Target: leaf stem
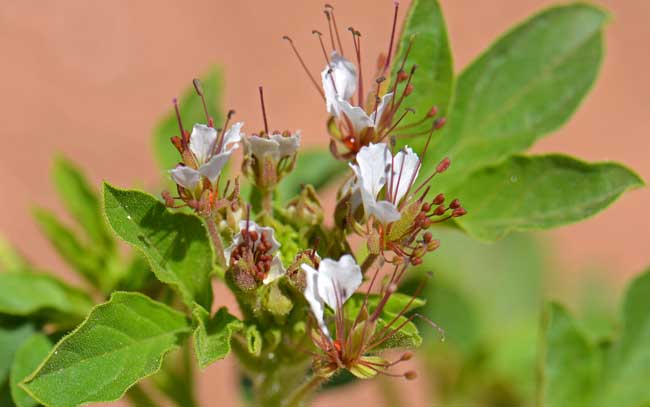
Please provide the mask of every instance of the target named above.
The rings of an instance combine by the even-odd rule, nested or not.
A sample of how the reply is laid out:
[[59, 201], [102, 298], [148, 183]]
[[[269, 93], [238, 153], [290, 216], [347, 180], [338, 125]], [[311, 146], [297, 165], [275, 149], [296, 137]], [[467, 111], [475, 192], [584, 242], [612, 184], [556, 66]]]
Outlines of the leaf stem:
[[369, 253], [368, 255], [362, 264], [361, 267], [362, 274], [364, 274], [365, 275], [367, 271], [371, 268], [375, 261], [378, 257], [378, 254]]
[[211, 240], [212, 244], [216, 257], [217, 262], [219, 266], [225, 267], [226, 263], [223, 244], [219, 233], [217, 229], [216, 224], [213, 218], [207, 215], [204, 219], [209, 236]]
[[296, 390], [291, 396], [286, 406], [289, 407], [299, 407], [303, 405], [307, 398], [313, 394], [327, 379], [325, 377], [317, 375], [313, 375], [299, 387]]

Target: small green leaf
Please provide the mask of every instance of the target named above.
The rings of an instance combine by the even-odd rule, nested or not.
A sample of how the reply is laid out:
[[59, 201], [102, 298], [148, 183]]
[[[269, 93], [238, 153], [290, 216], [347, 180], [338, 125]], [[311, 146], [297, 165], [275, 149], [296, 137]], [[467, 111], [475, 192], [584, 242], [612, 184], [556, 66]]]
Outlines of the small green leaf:
[[549, 304], [545, 312], [542, 325], [542, 353], [544, 367], [538, 387], [538, 405], [542, 406], [567, 407], [581, 405], [589, 405], [592, 393], [601, 368], [596, 348], [590, 343], [578, 328], [566, 309], [557, 304]]
[[178, 290], [190, 310], [195, 301], [208, 310], [212, 302], [212, 292], [210, 281], [213, 263], [213, 253], [204, 228], [200, 220], [194, 215], [170, 212], [163, 204], [150, 195], [135, 190], [121, 190], [104, 183], [104, 197], [105, 213], [112, 228], [122, 239], [141, 250], [148, 260], [154, 272], [160, 281], [171, 285]]
[[34, 332], [34, 327], [30, 324], [18, 324], [2, 323], [0, 326], [0, 388], [8, 376], [13, 362], [15, 353], [25, 340], [27, 340]]
[[623, 330], [619, 340], [613, 346], [607, 356], [607, 361], [604, 378], [604, 383], [599, 386], [594, 400], [597, 401], [594, 405], [605, 407], [614, 405], [624, 407], [645, 406], [650, 404], [650, 388], [647, 380], [650, 374], [650, 271], [646, 271], [636, 278], [629, 286], [626, 293], [622, 309]]
[[101, 215], [101, 209], [98, 194], [89, 184], [82, 172], [72, 163], [63, 157], [56, 159], [53, 171], [53, 175], [54, 183], [61, 198], [66, 208], [86, 233], [95, 247], [100, 246], [106, 251], [111, 251], [114, 246], [114, 240], [111, 235], [105, 220]]
[[613, 203], [623, 192], [643, 185], [643, 181], [629, 169], [614, 163], [601, 163], [589, 164], [564, 155], [526, 156], [514, 156], [498, 165], [481, 170], [475, 173], [461, 186], [451, 191], [450, 196], [460, 197], [464, 207], [468, 210], [468, 214], [457, 221], [461, 227], [474, 237], [485, 240], [496, 240], [513, 231], [550, 228], [578, 221], [594, 215]]
[[184, 315], [139, 293], [115, 292], [109, 301], [94, 308], [86, 320], [74, 331], [58, 343], [45, 361], [21, 386], [34, 398], [49, 407], [70, 407], [88, 403], [117, 400], [136, 382], [158, 371], [166, 354], [177, 347], [180, 341], [191, 329]]
[[329, 151], [316, 149], [306, 150], [301, 149], [298, 154], [294, 170], [281, 181], [278, 188], [278, 193], [281, 201], [285, 201], [299, 194], [301, 190], [301, 186], [309, 184], [313, 185], [315, 189], [322, 189], [337, 179], [347, 171], [348, 167], [346, 163], [335, 159]]
[[[402, 64], [409, 43], [413, 39], [413, 44], [403, 69], [407, 74], [413, 66], [417, 64], [417, 69], [412, 79], [413, 93], [404, 99], [399, 116], [404, 108], [414, 108], [417, 113], [407, 115], [402, 122], [403, 125], [414, 124], [427, 114], [433, 106], [437, 106], [441, 116], [446, 114], [452, 95], [454, 82], [453, 63], [445, 22], [438, 0], [414, 0], [407, 15], [399, 42], [399, 48], [393, 63], [392, 76], [393, 81]], [[431, 125], [430, 120], [409, 129], [410, 133], [416, 133], [429, 130]], [[396, 100], [400, 97], [405, 81], [397, 90]], [[412, 139], [408, 143], [423, 146], [424, 141], [419, 143]]]
[[46, 316], [55, 321], [68, 324], [77, 322], [83, 319], [94, 303], [89, 296], [79, 289], [69, 286], [50, 274], [38, 273], [26, 271], [22, 272], [0, 272], [0, 314], [25, 317], [30, 316]]
[[29, 265], [26, 259], [5, 239], [0, 235], [0, 272], [5, 271], [20, 271], [29, 268]]
[[[169, 138], [180, 135], [176, 116], [172, 105], [170, 110], [155, 128], [153, 141], [155, 154], [162, 169], [167, 170], [173, 168], [180, 159], [179, 153], [171, 143]], [[220, 69], [213, 67], [206, 74], [201, 76], [201, 85], [206, 98], [206, 102], [209, 114], [213, 117], [216, 127], [221, 127], [223, 118], [221, 104], [222, 82]], [[191, 82], [178, 101], [185, 130], [191, 131], [194, 124], [207, 122], [201, 100], [197, 94]]]
[[44, 209], [35, 209], [33, 212], [34, 216], [41, 228], [42, 232], [47, 238], [57, 251], [61, 258], [83, 277], [92, 284], [96, 286], [101, 286], [100, 280], [105, 271], [99, 258], [84, 244], [78, 238], [74, 232], [59, 221], [56, 215]]
[[441, 158], [450, 156], [452, 164], [449, 170], [437, 181], [443, 192], [447, 192], [447, 188], [462, 182], [475, 170], [497, 163], [513, 154], [526, 150], [539, 138], [561, 127], [572, 115], [595, 81], [600, 67], [603, 51], [602, 31], [608, 15], [600, 9], [586, 4], [577, 3], [547, 9], [524, 22], [503, 36], [459, 76], [447, 127], [432, 146], [428, 155], [432, 160], [425, 165], [425, 169], [433, 168]]
[[12, 366], [10, 378], [11, 392], [12, 397], [17, 407], [34, 407], [39, 404], [22, 389], [18, 384], [21, 382], [37, 369], [50, 352], [53, 346], [49, 339], [45, 335], [38, 333], [26, 340], [16, 352]]
[[209, 312], [200, 306], [195, 306], [193, 310], [193, 315], [198, 324], [194, 331], [194, 346], [196, 355], [199, 362], [199, 366], [204, 369], [216, 361], [225, 358], [230, 352], [231, 347], [230, 342], [232, 335], [244, 327], [243, 323], [235, 317], [229, 314], [226, 307], [221, 307], [212, 319]]
[[256, 325], [250, 325], [246, 328], [245, 335], [249, 353], [255, 356], [259, 356], [261, 354], [263, 342], [262, 336]]

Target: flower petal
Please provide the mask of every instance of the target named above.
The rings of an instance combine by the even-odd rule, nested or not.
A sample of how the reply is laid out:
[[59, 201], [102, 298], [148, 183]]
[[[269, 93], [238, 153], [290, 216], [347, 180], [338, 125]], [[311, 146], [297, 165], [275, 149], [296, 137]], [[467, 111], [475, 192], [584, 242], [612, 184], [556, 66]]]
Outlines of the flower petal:
[[[361, 270], [356, 261], [351, 255], [346, 254], [337, 261], [327, 258], [321, 261], [318, 269], [319, 277], [319, 294], [332, 309], [337, 310], [339, 305], [343, 305], [352, 295], [361, 284], [362, 280]], [[337, 297], [339, 298], [341, 304], [337, 304]]]
[[254, 156], [258, 158], [261, 158], [265, 156], [270, 156], [274, 159], [279, 159], [280, 155], [280, 147], [279, 143], [275, 140], [254, 135], [244, 139], [245, 154]]
[[361, 187], [369, 193], [372, 197], [376, 199], [381, 189], [386, 183], [387, 168], [390, 168], [392, 156], [388, 147], [385, 143], [381, 143], [375, 144], [371, 143], [361, 148], [356, 157], [358, 166], [355, 172], [360, 182], [361, 180]]
[[189, 148], [194, 155], [199, 165], [205, 163], [209, 158], [218, 134], [214, 128], [201, 124], [195, 124], [190, 137]]
[[272, 261], [271, 266], [269, 272], [263, 281], [263, 284], [267, 285], [272, 282], [283, 276], [286, 272], [279, 257], [280, 256], [275, 256]]
[[384, 111], [392, 99], [393, 95], [392, 92], [386, 94], [382, 97], [381, 101], [377, 107], [376, 112], [374, 111], [371, 113], [370, 118], [373, 123], [373, 127], [377, 126], [381, 120]]
[[407, 192], [410, 184], [416, 179], [419, 172], [419, 164], [420, 160], [418, 156], [410, 147], [406, 146], [404, 149], [400, 151], [394, 156], [392, 174], [393, 179], [392, 184], [389, 177], [386, 184], [392, 186], [392, 190], [390, 196], [392, 201], [398, 204]]
[[369, 215], [374, 215], [376, 219], [384, 225], [390, 223], [394, 222], [400, 219], [401, 215], [396, 206], [392, 203], [388, 201], [383, 200], [374, 202], [367, 210]]
[[358, 79], [356, 69], [353, 63], [335, 51], [331, 55], [330, 62], [321, 73], [322, 84], [326, 98], [327, 110], [330, 114], [338, 117], [340, 112], [336, 103], [337, 99], [348, 100], [355, 93]]
[[[244, 241], [241, 235], [241, 230], [245, 230], [248, 222], [248, 230], [259, 232], [260, 236], [264, 233], [266, 234], [268, 239], [270, 239], [271, 247], [269, 254], [275, 254], [281, 245], [274, 236], [275, 232], [272, 227], [264, 227], [257, 224], [256, 222], [252, 221], [241, 220], [239, 223], [240, 232], [235, 235], [233, 239], [233, 243], [237, 242], [238, 245]], [[258, 242], [260, 241], [256, 242], [256, 246], [260, 243]]]
[[298, 149], [300, 145], [301, 137], [300, 131], [298, 131], [293, 134], [286, 137], [280, 134], [274, 134], [270, 136], [271, 140], [276, 141], [279, 146], [279, 156], [282, 157], [292, 156]]
[[232, 125], [226, 132], [224, 135], [224, 139], [222, 145], [222, 152], [229, 152], [239, 147], [239, 143], [242, 139], [243, 134], [241, 133], [241, 129], [245, 123], [241, 122], [237, 122]]
[[358, 106], [353, 106], [348, 102], [344, 100], [339, 99], [335, 102], [338, 108], [349, 120], [355, 133], [360, 133], [364, 129], [370, 127], [374, 127], [374, 122], [368, 115], [364, 109]]
[[324, 320], [324, 300], [320, 294], [320, 285], [323, 283], [317, 270], [307, 264], [302, 264], [301, 267], [305, 273], [306, 279], [306, 285], [304, 295], [316, 320], [324, 334], [330, 336], [329, 332]]
[[226, 164], [232, 153], [228, 152], [226, 153], [222, 153], [215, 155], [206, 163], [200, 166], [199, 173], [209, 179], [211, 183], [215, 182], [219, 176], [223, 168]]
[[179, 185], [187, 189], [192, 190], [196, 187], [200, 180], [200, 175], [198, 171], [190, 167], [180, 165], [170, 171], [171, 176], [174, 182]]

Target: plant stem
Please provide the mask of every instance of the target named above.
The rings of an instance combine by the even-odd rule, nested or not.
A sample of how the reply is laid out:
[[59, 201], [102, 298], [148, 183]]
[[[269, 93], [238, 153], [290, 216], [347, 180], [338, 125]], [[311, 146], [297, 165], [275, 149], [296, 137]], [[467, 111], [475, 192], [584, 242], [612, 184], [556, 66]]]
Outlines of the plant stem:
[[135, 386], [131, 387], [127, 393], [126, 392], [126, 397], [129, 401], [132, 406], [137, 407], [152, 407], [158, 405], [145, 391], [140, 384], [136, 384]]
[[226, 261], [224, 255], [224, 249], [222, 241], [214, 220], [212, 217], [207, 216], [203, 219], [205, 220], [206, 228], [210, 237], [214, 251], [216, 255], [217, 262], [220, 266], [225, 267]]
[[309, 379], [300, 386], [292, 395], [286, 405], [288, 407], [299, 407], [303, 405], [307, 398], [311, 396], [313, 392], [317, 390], [327, 379], [324, 377], [316, 375], [312, 375]]
[[362, 274], [364, 274], [365, 275], [367, 271], [371, 268], [375, 261], [378, 257], [378, 255], [376, 254], [369, 253], [368, 255], [362, 264], [361, 267]]
[[272, 216], [273, 214], [273, 191], [270, 189], [266, 189], [266, 188], [262, 190], [262, 206], [263, 210], [268, 214], [266, 215]]

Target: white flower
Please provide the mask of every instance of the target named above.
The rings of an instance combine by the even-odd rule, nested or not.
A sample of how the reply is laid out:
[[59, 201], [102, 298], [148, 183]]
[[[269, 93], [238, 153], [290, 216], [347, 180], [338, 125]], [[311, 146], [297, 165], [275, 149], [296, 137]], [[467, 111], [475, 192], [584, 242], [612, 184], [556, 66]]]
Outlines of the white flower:
[[326, 304], [336, 311], [348, 300], [361, 284], [362, 280], [362, 273], [354, 258], [350, 255], [344, 255], [337, 261], [327, 258], [322, 260], [317, 270], [305, 263], [300, 267], [304, 270], [306, 277], [306, 287], [304, 293], [306, 299], [310, 306], [312, 312], [323, 332], [329, 336], [329, 332], [324, 320], [324, 304]]
[[214, 128], [201, 124], [195, 124], [190, 137], [189, 148], [194, 157], [199, 170], [186, 166], [180, 165], [170, 171], [172, 177], [175, 182], [187, 189], [194, 190], [201, 180], [201, 176], [205, 177], [213, 183], [216, 181], [223, 168], [227, 162], [233, 150], [239, 147], [239, 143], [242, 139], [241, 128], [243, 125], [242, 121], [232, 125], [229, 130], [225, 132], [220, 148], [214, 144], [218, 141], [217, 132]]
[[375, 128], [381, 119], [385, 109], [392, 99], [393, 93], [387, 93], [382, 98], [376, 109], [369, 116], [364, 109], [358, 106], [352, 106], [349, 102], [340, 99], [336, 101], [338, 111], [344, 114], [350, 122], [355, 133], [359, 133], [366, 128]]
[[358, 79], [356, 69], [353, 63], [342, 56], [334, 50], [331, 55], [331, 61], [321, 73], [322, 84], [325, 94], [327, 109], [328, 113], [338, 117], [339, 113], [338, 100], [346, 100], [350, 99], [356, 90]]
[[[242, 235], [241, 230], [246, 230], [248, 224], [248, 232], [257, 232], [258, 236], [258, 239], [252, 243], [251, 251], [255, 251], [261, 243], [261, 238], [262, 234], [266, 234], [268, 240], [271, 244], [271, 249], [266, 253], [272, 255], [278, 251], [280, 244], [274, 237], [274, 229], [270, 227], [264, 227], [259, 225], [252, 221], [241, 220], [239, 223], [240, 232], [235, 235], [230, 246], [223, 250], [226, 260], [226, 265], [229, 266], [231, 255], [234, 249], [246, 241]], [[272, 261], [270, 269], [262, 284], [268, 284], [276, 280], [285, 274], [286, 272], [278, 255], [275, 255]]]
[[244, 139], [245, 154], [250, 154], [259, 158], [269, 156], [276, 161], [284, 157], [291, 156], [296, 153], [300, 145], [301, 135], [300, 131], [298, 131], [286, 137], [281, 134], [272, 134], [269, 138], [261, 137], [254, 135]]
[[[366, 216], [374, 215], [382, 223], [386, 224], [399, 220], [401, 216], [397, 208], [398, 205], [414, 181], [419, 171], [419, 158], [409, 147], [405, 147], [393, 157], [386, 143], [371, 144], [362, 147], [356, 157], [357, 164], [349, 164], [356, 176], [356, 182], [352, 188], [353, 194], [360, 193], [362, 202]], [[385, 186], [387, 200], [377, 200], [379, 194]]]

